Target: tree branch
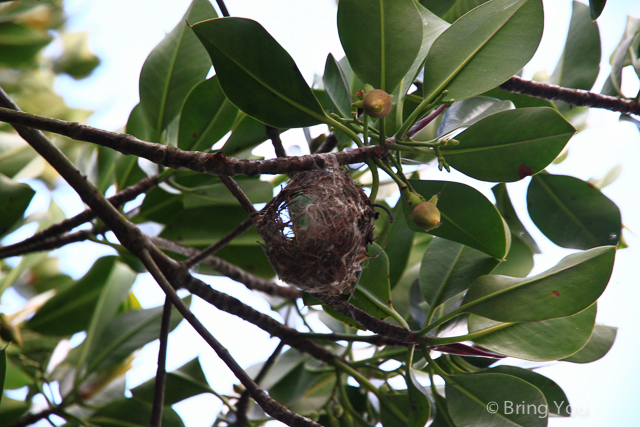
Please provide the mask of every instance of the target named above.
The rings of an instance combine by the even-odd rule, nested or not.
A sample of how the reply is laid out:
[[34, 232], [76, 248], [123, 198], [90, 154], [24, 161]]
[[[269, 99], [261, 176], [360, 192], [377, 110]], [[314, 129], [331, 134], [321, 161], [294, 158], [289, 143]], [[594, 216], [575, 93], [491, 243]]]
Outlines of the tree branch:
[[166, 366], [166, 357], [167, 353], [168, 337], [170, 326], [173, 305], [167, 296], [165, 300], [161, 322], [161, 327], [159, 340], [160, 342], [158, 357], [158, 364], [154, 387], [154, 397], [152, 405], [152, 411], [150, 423], [150, 427], [160, 427], [161, 423], [164, 404], [165, 388], [167, 375]]
[[48, 251], [62, 247], [68, 244], [84, 241], [90, 238], [94, 233], [90, 230], [82, 230], [77, 232], [67, 234], [62, 236], [58, 236], [38, 241], [26, 242], [22, 242], [4, 247], [0, 248], [0, 259], [23, 255], [35, 252]]
[[229, 243], [253, 226], [253, 221], [249, 218], [240, 223], [237, 227], [222, 238], [202, 251], [197, 251], [196, 249], [195, 255], [193, 255], [182, 263], [186, 268], [191, 268], [223, 248]]
[[277, 157], [281, 158], [288, 157], [280, 139], [280, 130], [276, 128], [266, 125], [266, 131], [267, 135], [271, 141], [275, 151]]
[[26, 113], [8, 108], [0, 108], [0, 120], [18, 126], [23, 126], [64, 135], [76, 140], [84, 141], [107, 147], [128, 155], [133, 155], [145, 158], [157, 164], [176, 169], [186, 168], [197, 172], [220, 176], [232, 176], [240, 174], [252, 176], [266, 174], [282, 174], [322, 168], [331, 163], [330, 159], [335, 158], [340, 165], [360, 163], [370, 157], [377, 158], [386, 158], [389, 152], [387, 146], [376, 145], [337, 153], [299, 156], [265, 160], [261, 161], [230, 158], [221, 152], [213, 153], [193, 152], [181, 150], [175, 147], [143, 141], [130, 135], [111, 132], [74, 122], [70, 122]]
[[608, 96], [582, 90], [565, 88], [554, 85], [521, 79], [520, 77], [514, 76], [498, 87], [506, 91], [527, 95], [552, 101], [561, 101], [575, 106], [597, 108], [605, 109], [618, 112], [625, 114], [640, 114], [640, 104], [617, 97]]

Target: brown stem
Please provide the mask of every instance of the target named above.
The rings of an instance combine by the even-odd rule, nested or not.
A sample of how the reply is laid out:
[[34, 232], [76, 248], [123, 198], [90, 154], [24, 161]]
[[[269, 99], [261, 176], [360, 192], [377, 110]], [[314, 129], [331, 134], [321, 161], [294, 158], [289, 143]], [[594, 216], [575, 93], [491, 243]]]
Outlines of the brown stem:
[[252, 176], [267, 174], [282, 174], [324, 168], [334, 158], [342, 165], [364, 162], [368, 157], [387, 158], [389, 150], [387, 146], [371, 146], [338, 153], [298, 156], [265, 160], [261, 161], [229, 158], [223, 152], [211, 153], [184, 151], [172, 146], [152, 143], [140, 140], [130, 135], [111, 132], [74, 122], [70, 122], [26, 113], [8, 108], [0, 108], [0, 120], [18, 126], [24, 126], [65, 135], [73, 139], [92, 143], [111, 148], [124, 154], [146, 158], [154, 163], [176, 169], [186, 168], [197, 172], [222, 176], [232, 176], [240, 174]]
[[160, 427], [161, 423], [164, 404], [165, 389], [167, 376], [166, 365], [167, 346], [173, 305], [167, 296], [165, 300], [161, 322], [161, 327], [159, 340], [160, 342], [157, 371], [155, 379], [154, 390], [154, 397], [152, 405], [152, 411], [150, 423], [150, 427]]
[[[247, 413], [250, 395], [250, 394], [246, 389], [241, 395], [241, 396], [236, 404], [236, 416], [238, 427], [250, 427], [247, 417]], [[274, 351], [261, 368], [254, 381], [258, 384], [260, 384], [275, 362], [280, 354], [285, 344], [281, 341]]]
[[30, 414], [20, 419], [11, 425], [11, 427], [26, 427], [34, 424], [41, 420], [46, 418], [56, 413], [55, 409], [50, 408], [34, 414]]
[[77, 232], [45, 239], [28, 242], [21, 242], [17, 244], [0, 248], [0, 259], [23, 255], [30, 253], [44, 251], [48, 251], [62, 247], [68, 244], [84, 241], [94, 234], [89, 230], [82, 230]]
[[230, 15], [226, 6], [224, 2], [224, 0], [216, 0], [216, 2], [218, 5], [220, 9], [221, 13], [224, 17], [229, 17]]
[[182, 263], [187, 268], [191, 268], [223, 248], [227, 246], [230, 242], [238, 237], [253, 226], [253, 221], [249, 218], [240, 223], [237, 227], [222, 238], [202, 251], [198, 252]]
[[238, 185], [233, 178], [225, 176], [220, 176], [221, 181], [222, 181], [230, 192], [235, 197], [251, 218], [258, 213], [250, 200], [243, 191]]
[[627, 114], [640, 114], [640, 104], [617, 97], [608, 96], [582, 90], [565, 88], [554, 85], [526, 80], [514, 76], [498, 87], [506, 91], [527, 95], [552, 101], [561, 101], [576, 106], [606, 109]]
[[430, 114], [424, 118], [415, 123], [407, 133], [407, 137], [411, 138], [413, 136], [419, 131], [425, 127], [430, 123], [448, 107], [448, 104], [443, 104]]
[[280, 129], [276, 128], [266, 125], [266, 131], [267, 135], [271, 141], [275, 151], [277, 157], [281, 158], [288, 157], [280, 139]]

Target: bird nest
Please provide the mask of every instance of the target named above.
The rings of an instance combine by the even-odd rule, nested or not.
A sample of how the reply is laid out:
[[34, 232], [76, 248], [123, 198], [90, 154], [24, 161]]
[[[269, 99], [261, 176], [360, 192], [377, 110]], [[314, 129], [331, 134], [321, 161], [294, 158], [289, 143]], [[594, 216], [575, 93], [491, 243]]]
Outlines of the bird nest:
[[357, 280], [357, 274], [362, 268], [361, 263], [366, 257], [367, 247], [373, 240], [373, 220], [376, 214], [363, 190], [355, 184], [348, 173], [342, 171], [335, 161], [329, 169], [312, 170], [296, 174], [287, 185], [260, 213], [256, 223], [258, 231], [265, 242], [265, 251], [280, 279], [309, 292], [335, 295], [346, 292], [353, 293]]

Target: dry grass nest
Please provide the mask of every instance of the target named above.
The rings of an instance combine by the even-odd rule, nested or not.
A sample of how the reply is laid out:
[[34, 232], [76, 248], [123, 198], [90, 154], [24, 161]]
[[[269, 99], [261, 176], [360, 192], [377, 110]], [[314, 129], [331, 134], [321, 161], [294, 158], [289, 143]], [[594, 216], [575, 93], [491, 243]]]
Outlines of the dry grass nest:
[[368, 198], [361, 188], [355, 184], [348, 173], [342, 171], [335, 162], [332, 168], [297, 173], [282, 191], [261, 212], [256, 223], [258, 231], [265, 241], [265, 251], [278, 276], [284, 281], [309, 292], [335, 295], [346, 292], [353, 293], [357, 280], [356, 274], [362, 269], [361, 263], [366, 258], [367, 246], [373, 239], [373, 220], [376, 214]]

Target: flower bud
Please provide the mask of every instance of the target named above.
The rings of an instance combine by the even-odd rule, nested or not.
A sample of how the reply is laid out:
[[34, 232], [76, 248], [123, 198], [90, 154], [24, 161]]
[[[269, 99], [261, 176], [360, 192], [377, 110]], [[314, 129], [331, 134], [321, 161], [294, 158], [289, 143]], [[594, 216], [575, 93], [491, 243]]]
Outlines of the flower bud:
[[431, 230], [441, 225], [441, 215], [439, 210], [433, 202], [423, 202], [414, 207], [412, 214], [412, 219], [416, 225], [425, 231]]
[[374, 89], [374, 90], [367, 92], [363, 100], [363, 107], [365, 112], [372, 118], [381, 118], [388, 115], [392, 106], [392, 99], [390, 95], [384, 91], [379, 89]]

